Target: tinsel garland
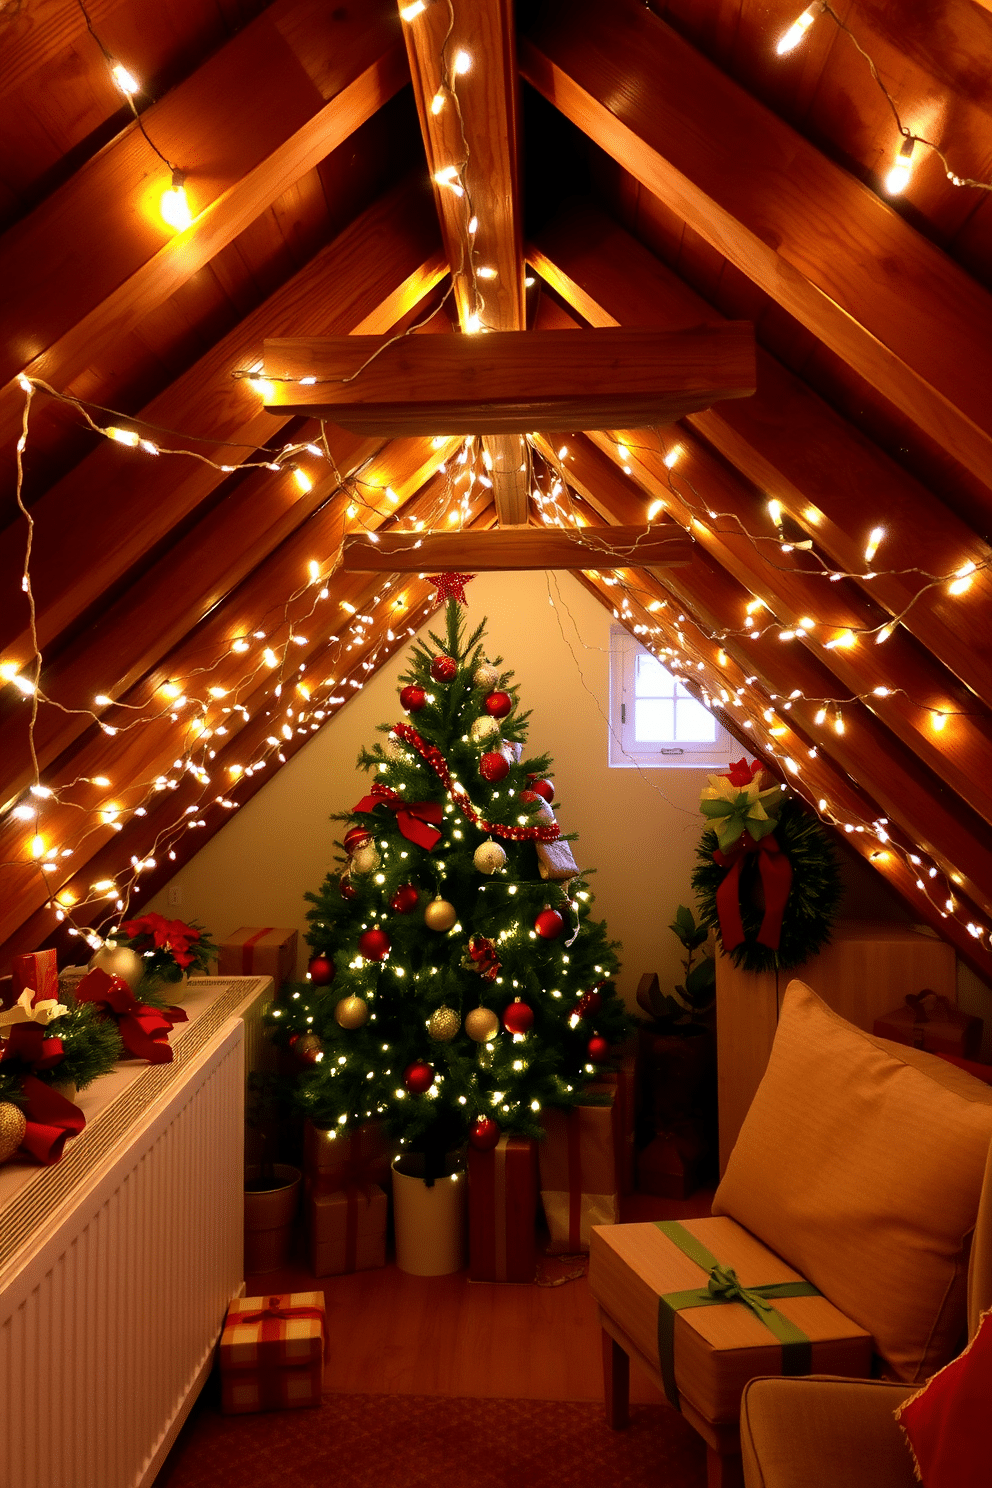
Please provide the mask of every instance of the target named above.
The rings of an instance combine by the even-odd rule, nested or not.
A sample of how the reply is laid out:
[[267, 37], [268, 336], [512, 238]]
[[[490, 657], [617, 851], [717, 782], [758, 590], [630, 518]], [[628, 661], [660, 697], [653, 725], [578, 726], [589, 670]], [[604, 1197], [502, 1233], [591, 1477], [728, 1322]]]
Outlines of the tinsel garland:
[[[753, 972], [797, 967], [812, 957], [829, 940], [841, 892], [840, 876], [831, 844], [820, 823], [789, 796], [779, 810], [774, 836], [792, 868], [792, 881], [783, 914], [779, 949], [773, 950], [756, 942], [764, 914], [755, 893], [760, 880], [757, 856], [745, 859], [740, 876], [740, 906], [745, 942], [728, 952], [735, 966]], [[715, 895], [728, 870], [713, 859], [719, 845], [715, 829], [706, 828], [697, 850], [698, 864], [691, 875], [702, 924], [721, 932]]]

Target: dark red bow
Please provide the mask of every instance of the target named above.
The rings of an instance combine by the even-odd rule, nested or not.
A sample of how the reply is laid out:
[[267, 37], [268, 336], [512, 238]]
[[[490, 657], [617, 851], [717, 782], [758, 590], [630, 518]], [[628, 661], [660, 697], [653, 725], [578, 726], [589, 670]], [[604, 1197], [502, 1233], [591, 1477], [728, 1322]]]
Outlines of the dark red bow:
[[102, 1013], [115, 1019], [126, 1053], [134, 1057], [147, 1059], [152, 1065], [172, 1062], [173, 1052], [167, 1040], [174, 1023], [188, 1020], [186, 1013], [178, 1007], [160, 1009], [138, 1002], [128, 984], [122, 979], [95, 967], [78, 984], [75, 995], [77, 1001], [91, 1003]]
[[263, 1324], [263, 1336], [260, 1342], [276, 1341], [279, 1335], [277, 1330], [273, 1330], [270, 1338], [266, 1338], [265, 1323], [287, 1321], [298, 1318], [308, 1318], [317, 1320], [324, 1324], [324, 1354], [326, 1359], [329, 1346], [329, 1334], [326, 1328], [326, 1319], [324, 1310], [318, 1307], [309, 1305], [283, 1306], [279, 1295], [270, 1296], [265, 1307], [256, 1311], [240, 1313], [229, 1313], [227, 1321], [237, 1326], [259, 1322]]
[[397, 824], [402, 834], [409, 840], [428, 851], [433, 850], [443, 834], [436, 827], [443, 820], [442, 806], [438, 803], [427, 801], [408, 803], [393, 789], [377, 782], [372, 786], [370, 794], [362, 799], [353, 809], [354, 813], [373, 811], [377, 805], [383, 805], [397, 813]]
[[64, 1048], [60, 1038], [48, 1035], [40, 1024], [33, 1022], [23, 1022], [10, 1027], [7, 1039], [0, 1047], [0, 1062], [11, 1059], [16, 1059], [29, 1068], [39, 1071], [52, 1069], [61, 1063], [64, 1056]]
[[758, 943], [774, 950], [779, 949], [783, 915], [792, 881], [791, 864], [771, 832], [756, 842], [746, 830], [741, 837], [726, 853], [719, 849], [713, 852], [714, 862], [729, 869], [716, 891], [716, 902], [724, 950], [732, 950], [745, 940], [739, 900], [739, 881], [744, 858], [757, 853], [760, 874], [765, 896], [765, 907], [761, 926], [756, 938]]
[[469, 953], [472, 961], [476, 963], [475, 968], [484, 979], [495, 980], [501, 968], [501, 964], [496, 956], [494, 942], [485, 937], [476, 935], [471, 937], [469, 945]]
[[[64, 1096], [31, 1073], [23, 1073], [21, 1080], [26, 1130], [20, 1146], [40, 1163], [47, 1166], [59, 1160], [67, 1138], [81, 1132], [86, 1124], [81, 1110]], [[47, 1035], [43, 1028], [33, 1022], [12, 1025], [7, 1039], [0, 1047], [0, 1061], [15, 1060], [33, 1070], [50, 1070], [62, 1063], [64, 1051], [60, 1038]]]

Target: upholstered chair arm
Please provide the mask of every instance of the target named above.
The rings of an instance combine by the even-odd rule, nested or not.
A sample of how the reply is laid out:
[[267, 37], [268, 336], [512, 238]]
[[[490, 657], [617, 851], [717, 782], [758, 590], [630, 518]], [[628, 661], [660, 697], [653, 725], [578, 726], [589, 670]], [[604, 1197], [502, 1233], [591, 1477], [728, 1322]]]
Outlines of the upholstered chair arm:
[[746, 1488], [917, 1488], [910, 1452], [892, 1412], [919, 1387], [880, 1381], [863, 1381], [824, 1376], [765, 1378], [751, 1381], [744, 1391], [741, 1414], [741, 1440]]

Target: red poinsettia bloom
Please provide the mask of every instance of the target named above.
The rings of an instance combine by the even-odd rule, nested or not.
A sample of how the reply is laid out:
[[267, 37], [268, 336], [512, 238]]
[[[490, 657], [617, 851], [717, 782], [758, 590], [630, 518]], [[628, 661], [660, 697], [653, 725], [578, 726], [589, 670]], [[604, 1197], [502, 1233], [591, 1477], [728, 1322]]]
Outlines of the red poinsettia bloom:
[[754, 761], [750, 766], [743, 757], [740, 761], [730, 763], [728, 772], [724, 772], [724, 778], [729, 779], [732, 785], [742, 789], [747, 787], [760, 772], [762, 768], [760, 761]]

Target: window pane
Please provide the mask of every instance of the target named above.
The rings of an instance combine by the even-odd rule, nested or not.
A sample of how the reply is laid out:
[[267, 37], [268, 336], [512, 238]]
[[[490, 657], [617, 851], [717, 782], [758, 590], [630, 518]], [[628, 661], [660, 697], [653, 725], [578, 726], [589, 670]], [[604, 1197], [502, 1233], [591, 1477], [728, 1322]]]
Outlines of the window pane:
[[674, 680], [655, 658], [645, 653], [641, 653], [636, 656], [635, 677], [635, 697], [672, 697], [674, 689]]
[[675, 705], [676, 714], [675, 719], [676, 728], [673, 737], [678, 743], [701, 742], [715, 742], [717, 735], [717, 725], [714, 716], [692, 697], [680, 697]]
[[640, 699], [635, 702], [635, 742], [674, 742], [674, 702], [669, 699]]

